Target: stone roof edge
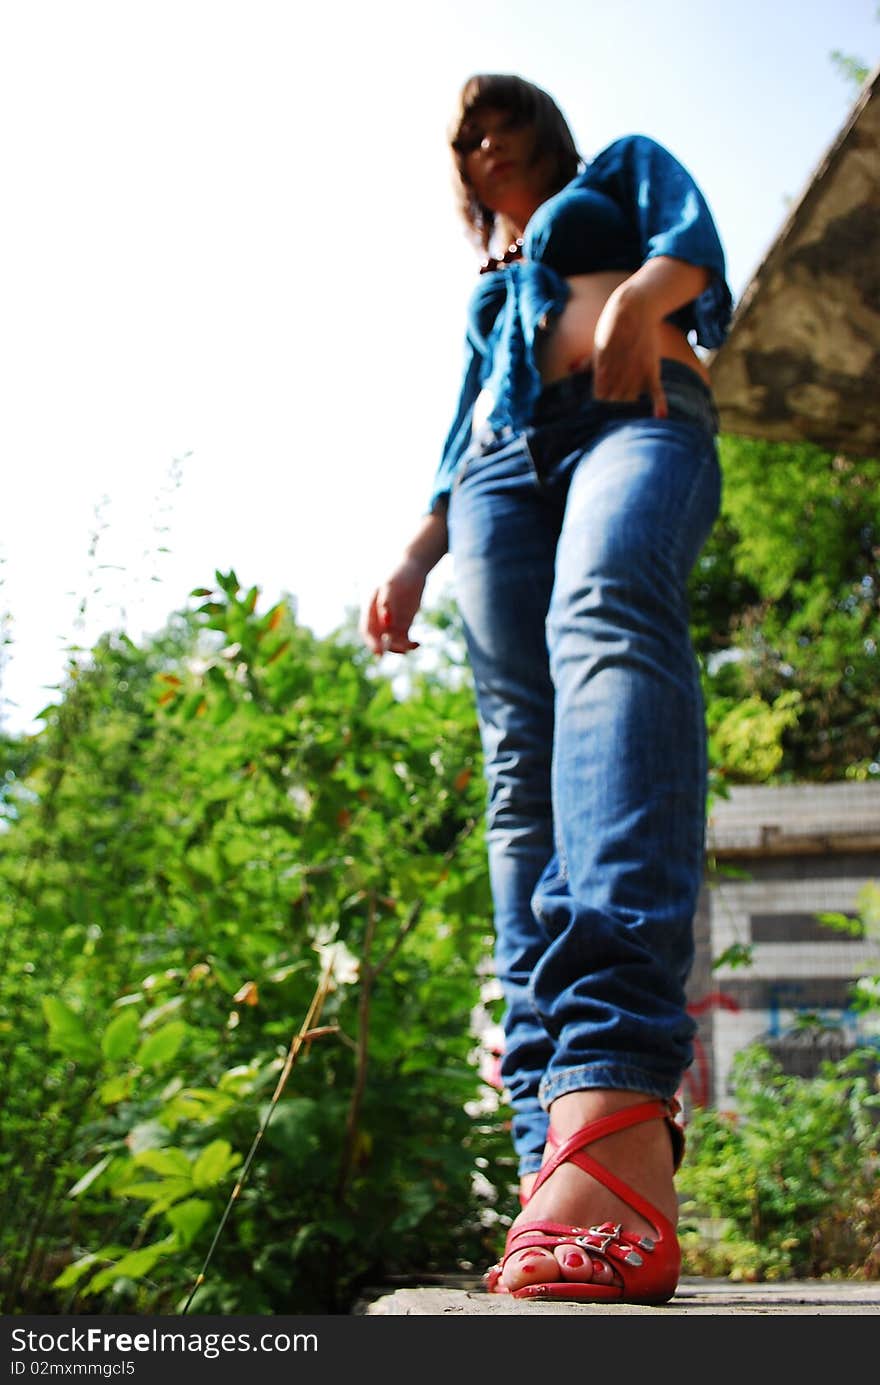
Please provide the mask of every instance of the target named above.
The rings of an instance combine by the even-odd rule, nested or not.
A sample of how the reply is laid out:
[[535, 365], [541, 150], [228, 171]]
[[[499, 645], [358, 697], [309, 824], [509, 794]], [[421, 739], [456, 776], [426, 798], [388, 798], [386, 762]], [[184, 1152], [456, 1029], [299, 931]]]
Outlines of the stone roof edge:
[[720, 855], [791, 855], [825, 853], [877, 852], [880, 848], [880, 781], [830, 781], [824, 784], [810, 781], [796, 784], [731, 786], [729, 798], [716, 800], [712, 805], [707, 823], [707, 847]]
[[[863, 110], [880, 86], [880, 64], [878, 64], [861, 89], [847, 119], [810, 176], [799, 198], [793, 204], [780, 230], [754, 271], [733, 312], [728, 337], [728, 341], [741, 320], [747, 316], [755, 298], [761, 281], [771, 272], [777, 260], [781, 258], [804, 211], [809, 209], [820, 195], [822, 183], [837, 160]], [[715, 358], [724, 350], [723, 346], [705, 356], [705, 363], [710, 370]]]
[[775, 824], [757, 824], [749, 830], [709, 830], [706, 843], [707, 852], [722, 860], [763, 857], [787, 857], [843, 855], [850, 856], [880, 856], [880, 830], [821, 830], [813, 828], [797, 831], [783, 831]]

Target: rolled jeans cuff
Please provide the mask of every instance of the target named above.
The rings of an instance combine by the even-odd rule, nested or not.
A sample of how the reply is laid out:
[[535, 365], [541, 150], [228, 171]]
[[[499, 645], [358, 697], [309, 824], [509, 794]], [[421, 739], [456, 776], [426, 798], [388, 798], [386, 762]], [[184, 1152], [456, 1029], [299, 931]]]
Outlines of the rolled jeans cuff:
[[548, 1111], [553, 1101], [569, 1092], [600, 1089], [633, 1091], [664, 1100], [670, 1100], [678, 1091], [678, 1083], [660, 1078], [656, 1073], [649, 1073], [639, 1068], [604, 1062], [589, 1064], [553, 1072], [541, 1081], [538, 1092], [538, 1099], [544, 1110]]
[[542, 1164], [542, 1154], [525, 1154], [520, 1157], [518, 1168], [518, 1177], [522, 1178], [538, 1172]]

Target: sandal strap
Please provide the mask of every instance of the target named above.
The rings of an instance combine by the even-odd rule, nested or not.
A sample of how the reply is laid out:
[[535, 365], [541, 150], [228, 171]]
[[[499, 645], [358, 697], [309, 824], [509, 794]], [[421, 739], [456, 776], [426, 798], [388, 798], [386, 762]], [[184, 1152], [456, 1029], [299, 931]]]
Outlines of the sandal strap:
[[[531, 1193], [531, 1197], [561, 1164], [572, 1162], [596, 1179], [645, 1219], [655, 1225], [660, 1214], [656, 1208], [610, 1170], [584, 1151], [585, 1147], [610, 1134], [656, 1119], [671, 1121], [678, 1104], [660, 1099], [653, 1099], [629, 1106], [590, 1122], [556, 1147], [555, 1151], [538, 1172]], [[550, 1133], [549, 1142], [556, 1145], [556, 1137]]]
[[[665, 1107], [663, 1114], [670, 1135], [673, 1151], [674, 1172], [678, 1172], [683, 1160], [686, 1145], [685, 1130], [677, 1118], [681, 1113], [682, 1107], [679, 1101], [674, 1097], [667, 1100], [659, 1099]], [[550, 1125], [547, 1134], [547, 1141], [552, 1147], [557, 1148], [561, 1142]], [[599, 1118], [612, 1121], [613, 1117]]]
[[517, 1228], [509, 1234], [502, 1259], [498, 1267], [499, 1271], [511, 1256], [527, 1249], [554, 1249], [561, 1244], [574, 1243], [587, 1252], [591, 1257], [598, 1258], [613, 1266], [617, 1262], [636, 1267], [640, 1265], [644, 1254], [650, 1255], [658, 1244], [651, 1237], [638, 1233], [625, 1231], [621, 1224], [606, 1222], [595, 1226], [585, 1227], [549, 1221], [536, 1221]]
[[[617, 1128], [624, 1128], [624, 1123], [617, 1127], [618, 1117], [625, 1112], [636, 1111], [644, 1111], [651, 1106], [655, 1109], [642, 1116], [640, 1120], [659, 1118], [666, 1120], [671, 1135], [679, 1137], [673, 1141], [677, 1170], [680, 1163], [684, 1145], [684, 1130], [677, 1120], [682, 1110], [680, 1102], [675, 1097], [667, 1099], [654, 1098], [605, 1117], [601, 1117], [581, 1129], [590, 1130], [606, 1122], [605, 1129], [590, 1138], [597, 1139]], [[547, 1133], [547, 1140], [553, 1147], [558, 1147], [561, 1142], [551, 1125]], [[662, 1110], [657, 1109], [658, 1103]], [[627, 1121], [625, 1124], [636, 1123]]]

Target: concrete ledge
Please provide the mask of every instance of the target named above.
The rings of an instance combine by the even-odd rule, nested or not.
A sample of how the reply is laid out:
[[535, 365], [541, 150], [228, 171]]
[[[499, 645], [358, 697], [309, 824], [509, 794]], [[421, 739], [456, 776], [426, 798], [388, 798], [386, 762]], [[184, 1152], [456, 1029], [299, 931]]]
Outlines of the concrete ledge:
[[475, 1276], [447, 1276], [436, 1281], [368, 1291], [354, 1309], [355, 1315], [416, 1316], [570, 1316], [583, 1315], [622, 1316], [745, 1315], [756, 1316], [779, 1315], [857, 1315], [880, 1314], [880, 1282], [846, 1281], [795, 1281], [778, 1284], [734, 1284], [727, 1280], [684, 1278], [671, 1302], [662, 1306], [628, 1305], [604, 1303], [589, 1304], [518, 1300], [506, 1295], [488, 1295]]

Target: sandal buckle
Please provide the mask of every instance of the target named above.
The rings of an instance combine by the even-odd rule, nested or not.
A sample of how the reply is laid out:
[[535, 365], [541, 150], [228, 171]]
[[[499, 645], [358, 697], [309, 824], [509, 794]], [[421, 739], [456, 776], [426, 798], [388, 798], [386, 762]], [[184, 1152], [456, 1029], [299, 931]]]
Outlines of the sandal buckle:
[[603, 1223], [589, 1228], [584, 1235], [575, 1238], [575, 1243], [587, 1250], [593, 1250], [601, 1254], [606, 1252], [608, 1245], [618, 1245], [622, 1231], [622, 1224]]

